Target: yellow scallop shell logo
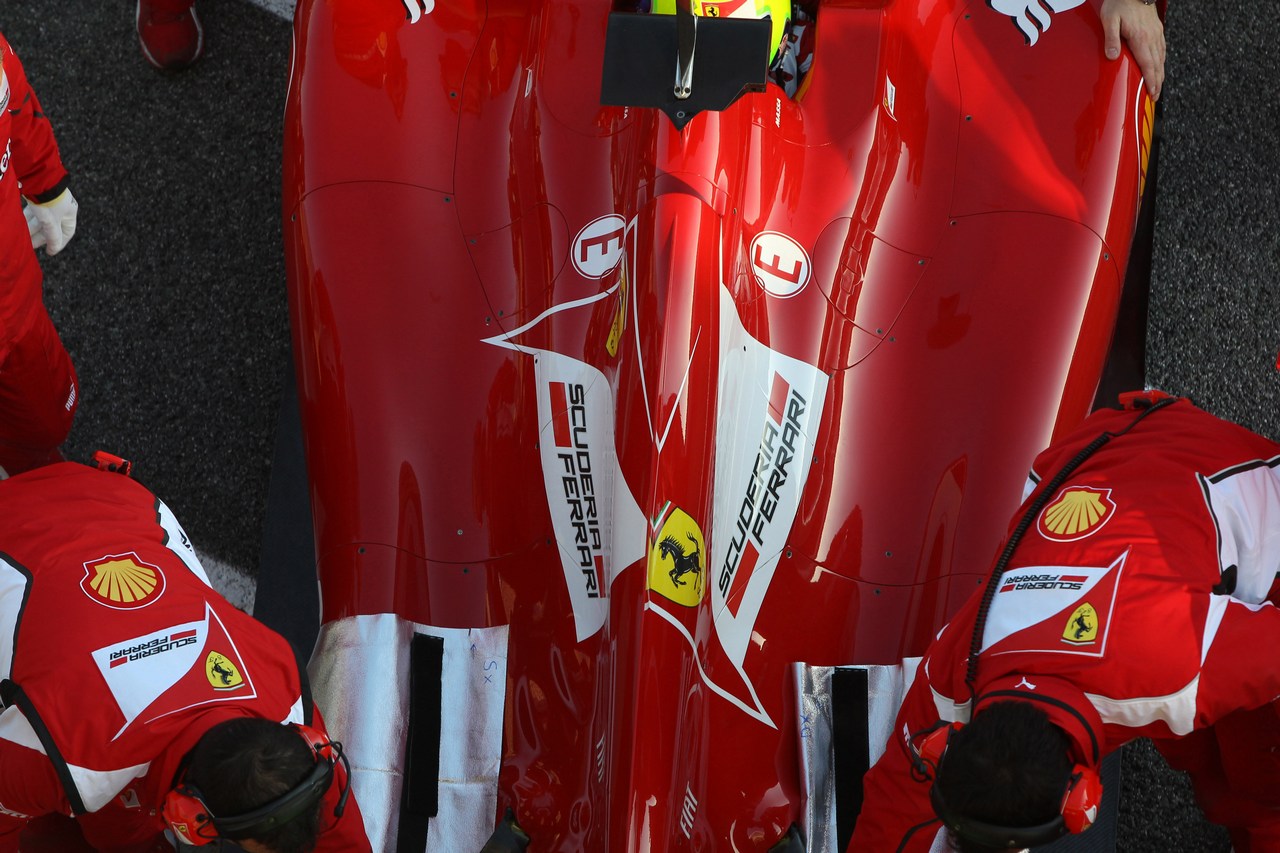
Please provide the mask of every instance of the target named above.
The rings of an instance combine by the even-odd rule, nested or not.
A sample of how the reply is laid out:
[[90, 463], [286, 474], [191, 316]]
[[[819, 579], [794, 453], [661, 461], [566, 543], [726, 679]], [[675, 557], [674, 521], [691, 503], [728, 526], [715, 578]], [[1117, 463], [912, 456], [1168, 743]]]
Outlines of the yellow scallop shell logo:
[[242, 676], [235, 664], [225, 656], [217, 652], [211, 652], [206, 656], [205, 667], [206, 675], [211, 686], [216, 690], [233, 690], [243, 685], [244, 681]]
[[138, 609], [154, 602], [162, 595], [165, 588], [165, 577], [160, 568], [143, 561], [133, 552], [120, 555], [111, 555], [84, 564], [86, 572], [81, 584], [82, 589], [93, 601], [115, 609]]
[[1115, 513], [1115, 505], [1110, 496], [1110, 489], [1098, 489], [1080, 486], [1067, 488], [1042, 511], [1038, 525], [1041, 535], [1053, 541], [1066, 542], [1078, 540], [1097, 532]]

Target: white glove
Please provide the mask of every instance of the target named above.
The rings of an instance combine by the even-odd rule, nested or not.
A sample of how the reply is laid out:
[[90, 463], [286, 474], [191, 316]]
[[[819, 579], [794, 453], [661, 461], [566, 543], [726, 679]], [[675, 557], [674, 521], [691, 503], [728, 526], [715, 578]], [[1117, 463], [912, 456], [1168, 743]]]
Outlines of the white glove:
[[68, 187], [53, 200], [42, 204], [28, 201], [24, 209], [33, 249], [44, 247], [46, 254], [52, 256], [62, 250], [75, 233], [78, 208], [78, 204]]

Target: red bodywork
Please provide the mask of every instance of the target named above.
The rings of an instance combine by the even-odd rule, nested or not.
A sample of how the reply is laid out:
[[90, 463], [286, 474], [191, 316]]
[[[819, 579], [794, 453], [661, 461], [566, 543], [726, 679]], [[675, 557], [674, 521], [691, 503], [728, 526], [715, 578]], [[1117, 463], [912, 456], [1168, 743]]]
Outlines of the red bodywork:
[[445, 629], [510, 625], [497, 814], [510, 805], [538, 851], [768, 849], [801, 817], [802, 801], [793, 664], [893, 663], [917, 654], [982, 578], [1001, 540], [1034, 453], [1088, 412], [1112, 333], [1143, 180], [1153, 110], [1131, 61], [1104, 61], [1096, 2], [1058, 13], [1032, 46], [1008, 17], [980, 2], [844, 0], [817, 9], [815, 64], [797, 100], [773, 85], [676, 130], [660, 111], [599, 105], [608, 1], [442, 2], [412, 25], [396, 0], [300, 0], [287, 116], [284, 202], [293, 325], [325, 623], [378, 612]]

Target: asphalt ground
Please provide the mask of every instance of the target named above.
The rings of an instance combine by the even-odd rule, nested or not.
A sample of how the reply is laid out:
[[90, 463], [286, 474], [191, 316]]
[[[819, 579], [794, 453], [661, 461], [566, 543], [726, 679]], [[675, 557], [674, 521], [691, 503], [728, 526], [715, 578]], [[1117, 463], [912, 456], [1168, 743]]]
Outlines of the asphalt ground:
[[208, 33], [206, 57], [179, 75], [157, 72], [143, 61], [134, 31], [134, 4], [125, 0], [83, 0], [69, 4], [7, 0], [0, 7], [0, 27], [16, 49], [54, 127], [80, 208], [77, 234], [64, 252], [44, 262], [46, 303], [78, 370], [82, 387], [80, 410], [65, 451], [70, 458], [85, 459], [100, 447], [135, 461], [136, 477], [168, 502], [206, 558], [256, 573], [280, 395], [290, 352], [280, 219], [281, 126], [288, 71], [290, 28], [288, 21], [245, 2], [214, 0], [199, 6]]
[[[207, 54], [196, 67], [172, 76], [147, 67], [136, 45], [130, 0], [6, 0], [0, 7], [0, 28], [18, 50], [56, 130], [81, 208], [78, 233], [64, 254], [44, 261], [47, 305], [81, 374], [81, 407], [65, 452], [81, 460], [100, 447], [135, 460], [137, 478], [170, 504], [229, 597], [250, 604], [260, 558], [289, 350], [280, 219], [280, 148], [290, 31], [286, 19], [242, 0], [200, 0], [207, 33]], [[1269, 5], [1173, 0], [1168, 19], [1169, 58], [1162, 105], [1160, 161], [1146, 360], [1148, 384], [1188, 397], [1215, 413], [1280, 440], [1280, 376], [1274, 367], [1280, 346], [1280, 147], [1280, 19]], [[1226, 851], [1226, 835], [1201, 821], [1184, 778], [1167, 770], [1148, 743], [1125, 748], [1119, 851]]]

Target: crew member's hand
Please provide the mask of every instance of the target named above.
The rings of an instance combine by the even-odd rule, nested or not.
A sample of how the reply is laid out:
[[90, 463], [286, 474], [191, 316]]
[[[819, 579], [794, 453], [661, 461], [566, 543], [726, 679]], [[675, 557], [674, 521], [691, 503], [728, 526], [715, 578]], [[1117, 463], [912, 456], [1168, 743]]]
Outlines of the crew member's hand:
[[1154, 4], [1148, 5], [1139, 0], [1104, 0], [1100, 12], [1104, 33], [1104, 52], [1108, 59], [1117, 59], [1120, 54], [1122, 39], [1127, 43], [1144, 78], [1146, 89], [1152, 98], [1158, 99], [1163, 84], [1166, 49], [1163, 25]]
[[75, 233], [78, 208], [78, 204], [68, 187], [53, 200], [43, 203], [37, 203], [28, 199], [24, 211], [27, 221], [33, 249], [44, 247], [46, 254], [52, 256], [60, 252]]

